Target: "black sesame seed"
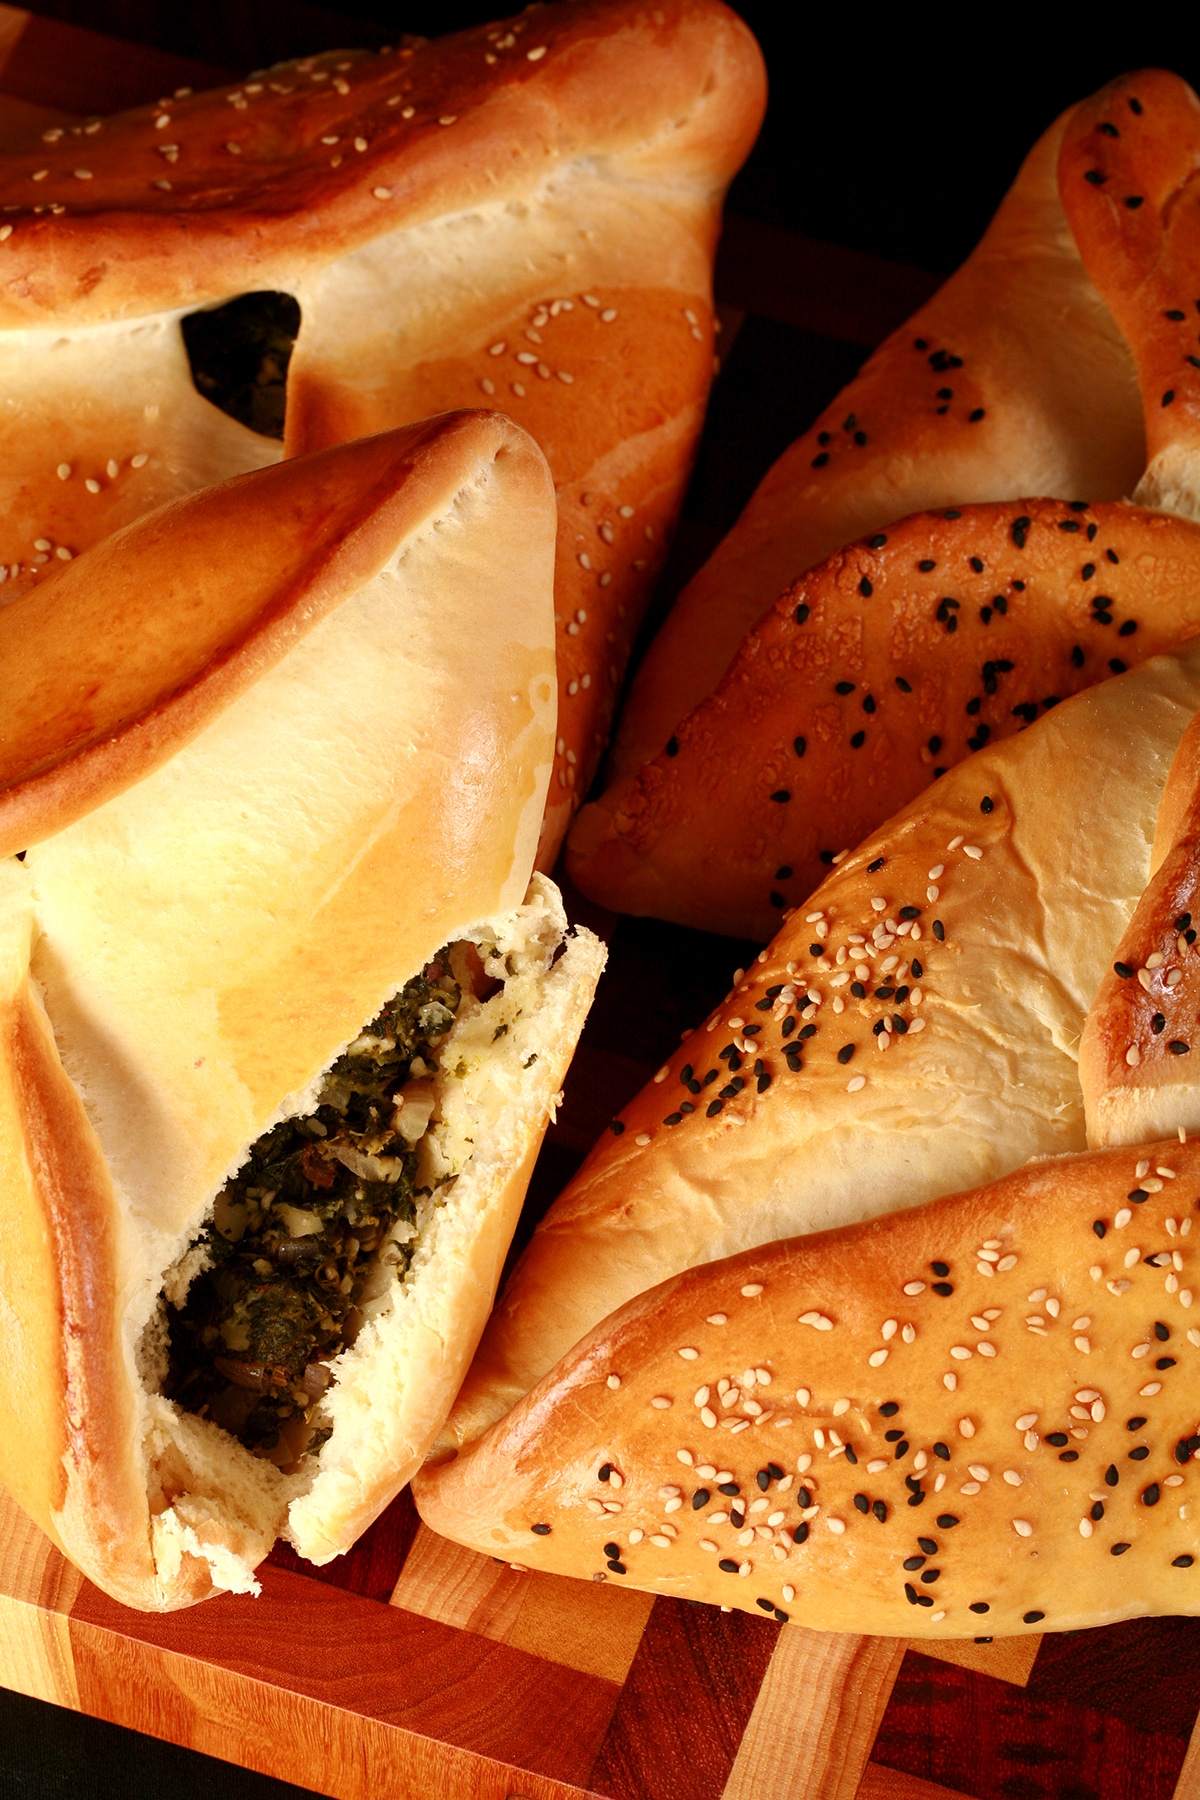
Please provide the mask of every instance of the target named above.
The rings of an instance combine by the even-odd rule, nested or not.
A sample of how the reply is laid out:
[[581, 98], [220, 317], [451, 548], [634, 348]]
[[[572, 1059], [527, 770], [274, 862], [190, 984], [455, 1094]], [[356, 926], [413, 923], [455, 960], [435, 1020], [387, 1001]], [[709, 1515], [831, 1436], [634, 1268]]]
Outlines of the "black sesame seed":
[[943, 1514], [938, 1516], [936, 1523], [940, 1529], [949, 1529], [958, 1525], [959, 1521], [958, 1516], [947, 1514]]
[[695, 1491], [692, 1497], [691, 1503], [693, 1510], [699, 1510], [704, 1506], [708, 1504], [710, 1499], [710, 1491], [706, 1489], [702, 1488]]
[[1075, 645], [1072, 650], [1071, 655], [1072, 664], [1077, 668], [1083, 667], [1085, 659], [1084, 653], [1082, 649], [1079, 645]]
[[875, 873], [882, 869], [886, 860], [883, 856], [879, 856], [867, 865], [866, 873]]
[[768, 1612], [774, 1612], [774, 1602], [769, 1599], [758, 1597], [756, 1603], [758, 1606]]
[[1092, 1229], [1097, 1237], [1101, 1239], [1105, 1237], [1107, 1228], [1105, 1221], [1098, 1219], [1093, 1221]]
[[887, 1521], [888, 1513], [886, 1503], [881, 1500], [876, 1500], [872, 1506], [872, 1512], [876, 1519], [881, 1523]]
[[919, 1570], [924, 1567], [926, 1560], [926, 1555], [916, 1555], [908, 1557], [904, 1560], [902, 1565], [905, 1571], [912, 1572]]
[[602, 1482], [608, 1482], [611, 1476], [612, 1471], [612, 1467], [611, 1463], [607, 1462], [601, 1466], [597, 1472], [597, 1479]]
[[1127, 1429], [1131, 1431], [1138, 1431], [1147, 1423], [1145, 1415], [1136, 1415], [1126, 1420], [1125, 1424]]
[[874, 550], [883, 548], [887, 542], [886, 534], [882, 533], [877, 533], [868, 540], [868, 547]]
[[779, 1480], [783, 1479], [784, 1471], [782, 1467], [774, 1462], [770, 1462], [766, 1465], [767, 1473], [772, 1479]]
[[1027, 536], [1031, 523], [1030, 517], [1023, 515], [1014, 520], [1011, 531], [1012, 538], [1017, 548], [1021, 549], [1025, 547]]
[[781, 1623], [786, 1623], [790, 1621], [790, 1615], [785, 1611], [776, 1607], [773, 1614], [774, 1618]]
[[931, 1284], [931, 1291], [943, 1297], [948, 1297], [952, 1295], [954, 1290], [952, 1286], [949, 1282], [939, 1281]]
[[874, 714], [877, 708], [877, 704], [873, 695], [867, 694], [862, 702], [863, 710], [870, 715]]
[[985, 416], [985, 409], [981, 407], [973, 410], [968, 416], [968, 422], [973, 423], [981, 421]]
[[1144, 197], [1140, 196], [1128, 196], [1125, 200], [1126, 207], [1130, 210], [1138, 210], [1142, 206]]
[[910, 1447], [909, 1441], [903, 1437], [895, 1444], [894, 1455], [894, 1460], [898, 1461], [901, 1460], [908, 1454]]
[[1119, 1473], [1115, 1466], [1111, 1464], [1106, 1470], [1104, 1476], [1105, 1484], [1111, 1487], [1115, 1487], [1119, 1482]]
[[1169, 1341], [1170, 1336], [1170, 1331], [1168, 1326], [1164, 1323], [1160, 1321], [1156, 1321], [1153, 1328], [1156, 1339], [1161, 1342]]
[[1160, 1012], [1156, 1012], [1151, 1019], [1151, 1028], [1154, 1035], [1160, 1035], [1165, 1028], [1166, 1021], [1165, 1015]]
[[619, 1558], [620, 1554], [620, 1546], [615, 1543], [608, 1543], [603, 1546], [603, 1552], [606, 1558]]
[[794, 1543], [799, 1544], [806, 1542], [809, 1535], [809, 1526], [807, 1522], [801, 1521], [794, 1529], [792, 1534]]
[[727, 1496], [736, 1496], [740, 1494], [740, 1485], [731, 1482], [718, 1485], [718, 1492]]
[[1110, 1554], [1114, 1556], [1119, 1556], [1124, 1554], [1131, 1546], [1129, 1542], [1120, 1542], [1111, 1546]]
[[1139, 1461], [1144, 1460], [1149, 1457], [1150, 1452], [1148, 1446], [1138, 1446], [1129, 1453], [1130, 1460]]
[[1129, 97], [1128, 104], [1131, 111], [1137, 116], [1141, 116], [1144, 110], [1141, 101], [1135, 97]]
[[870, 1509], [870, 1502], [868, 1496], [860, 1492], [853, 1495], [853, 1505], [861, 1514], [866, 1515]]
[[1068, 1442], [1067, 1434], [1063, 1432], [1053, 1432], [1046, 1435], [1046, 1442], [1053, 1446], [1058, 1447], [1065, 1446]]
[[870, 580], [865, 576], [860, 580], [859, 587], [859, 592], [862, 597], [867, 598], [871, 597], [873, 593], [873, 586]]
[[932, 1555], [936, 1554], [939, 1546], [936, 1541], [928, 1537], [918, 1537], [917, 1542], [920, 1549], [927, 1555]]
[[862, 747], [865, 742], [866, 735], [865, 730], [860, 730], [851, 736], [850, 741], [851, 747], [856, 749]]
[[807, 1509], [812, 1503], [812, 1494], [807, 1486], [802, 1485], [797, 1491], [797, 1504], [803, 1509]]
[[712, 1118], [718, 1115], [723, 1109], [723, 1102], [717, 1098], [711, 1102], [706, 1109], [706, 1117]]
[[782, 789], [778, 789], [771, 793], [770, 798], [773, 802], [781, 804], [789, 802], [792, 796], [790, 790]]
[[803, 625], [808, 619], [810, 615], [810, 609], [807, 603], [800, 602], [795, 609], [794, 614], [794, 620], [797, 625]]
[[623, 1574], [627, 1573], [626, 1567], [620, 1560], [614, 1559], [610, 1559], [607, 1564], [608, 1569], [613, 1572], [619, 1574]]
[[1156, 1360], [1154, 1365], [1157, 1370], [1162, 1371], [1172, 1367], [1176, 1366], [1176, 1360], [1172, 1357], [1161, 1357]]
[[898, 1402], [892, 1401], [888, 1401], [881, 1404], [878, 1409], [881, 1415], [885, 1417], [892, 1417], [900, 1410]]
[[1127, 1198], [1135, 1204], [1140, 1204], [1145, 1202], [1149, 1197], [1148, 1191], [1138, 1188], [1128, 1192]]
[[989, 815], [994, 811], [995, 801], [989, 796], [985, 796], [980, 803], [980, 810], [982, 814]]
[[1023, 1622], [1027, 1624], [1032, 1624], [1040, 1622], [1046, 1617], [1044, 1611], [1032, 1610], [1023, 1614]]
[[810, 1022], [801, 1028], [799, 1035], [802, 1040], [808, 1039], [815, 1035], [818, 1029], [815, 1023]]
[[904, 1590], [905, 1596], [909, 1603], [915, 1605], [918, 1603], [918, 1595], [911, 1583], [907, 1582], [904, 1585]]
[[1134, 969], [1130, 966], [1122, 962], [1114, 962], [1113, 969], [1121, 979], [1130, 979], [1134, 974]]
[[1070, 1463], [1079, 1460], [1079, 1453], [1074, 1450], [1068, 1450], [1061, 1453], [1058, 1458], [1059, 1462]]
[[1162, 396], [1161, 402], [1162, 408], [1172, 404], [1175, 398], [1175, 390], [1167, 390]]
[[853, 1057], [855, 1050], [855, 1046], [852, 1042], [841, 1047], [837, 1053], [837, 1059], [840, 1064], [847, 1065]]
[[1170, 1052], [1175, 1055], [1181, 1055], [1189, 1053], [1191, 1047], [1184, 1040], [1169, 1040], [1167, 1047]]
[[913, 959], [911, 966], [911, 972], [914, 977], [918, 979], [922, 978], [923, 974], [923, 966], [917, 959]]
[[853, 692], [856, 684], [846, 681], [840, 681], [835, 684], [834, 691], [839, 695], [844, 696]]
[[977, 1645], [990, 1644], [995, 1640], [989, 1636], [976, 1636], [973, 1640]]
[[1090, 184], [1096, 186], [1102, 185], [1106, 179], [1105, 175], [1101, 171], [1092, 169], [1085, 172], [1085, 180]]
[[[979, 1614], [986, 1614], [990, 1609], [989, 1603], [983, 1602], [976, 1602], [974, 1603], [969, 1603], [968, 1609], [974, 1613]], [[991, 1641], [989, 1640], [976, 1640], [979, 1641]]]
[[539, 1523], [531, 1526], [530, 1528], [533, 1533], [540, 1536], [550, 1535], [552, 1529], [550, 1525], [546, 1523]]
[[1126, 619], [1121, 625], [1118, 630], [1118, 637], [1127, 637], [1133, 635], [1137, 629], [1137, 621], [1130, 619]]
[[950, 1272], [950, 1264], [940, 1260], [930, 1261], [929, 1267], [934, 1274], [940, 1277], [948, 1276]]
[[913, 690], [910, 684], [902, 677], [896, 677], [895, 684], [902, 693], [911, 694]]
[[[884, 1433], [885, 1441], [893, 1444], [900, 1441], [903, 1437], [903, 1430], [897, 1428], [893, 1428]], [[885, 1416], [891, 1416], [896, 1409], [893, 1405], [892, 1412], [885, 1412]], [[884, 1411], [883, 1407], [879, 1410]]]
[[679, 749], [679, 741], [677, 736], [672, 736], [668, 741], [666, 747], [666, 754], [672, 758], [678, 755]]
[[828, 452], [822, 451], [812, 459], [811, 467], [815, 468], [820, 468], [826, 465], [830, 459]]
[[618, 1119], [614, 1119], [609, 1122], [609, 1130], [615, 1136], [619, 1136], [623, 1134], [625, 1130], [625, 1126], [624, 1122]]
[[725, 1558], [721, 1558], [717, 1567], [724, 1572], [737, 1574], [739, 1566], [737, 1562], [731, 1559]]
[[1173, 1559], [1171, 1566], [1178, 1568], [1188, 1568], [1194, 1565], [1195, 1558], [1191, 1555], [1185, 1553]]
[[663, 1124], [672, 1127], [682, 1122], [683, 1115], [682, 1112], [677, 1111], [669, 1114], [664, 1117]]
[[940, 942], [945, 940], [945, 930], [943, 922], [939, 919], [935, 919], [932, 924], [932, 929], [935, 939]]
[[1099, 1522], [1105, 1515], [1105, 1510], [1103, 1502], [1095, 1502], [1090, 1510], [1090, 1516], [1093, 1521]]

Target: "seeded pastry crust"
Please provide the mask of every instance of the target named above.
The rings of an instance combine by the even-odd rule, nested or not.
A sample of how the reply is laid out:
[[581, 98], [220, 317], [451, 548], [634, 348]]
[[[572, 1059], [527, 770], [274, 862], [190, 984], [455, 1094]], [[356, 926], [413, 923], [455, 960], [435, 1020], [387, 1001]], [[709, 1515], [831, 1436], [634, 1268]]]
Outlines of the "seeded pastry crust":
[[1155, 815], [1174, 752], [1200, 700], [1200, 640], [1064, 702], [1020, 735], [963, 761], [848, 856], [622, 1114], [542, 1221], [499, 1302], [446, 1430], [449, 1441], [468, 1442], [513, 1405], [575, 1343], [623, 1302], [683, 1269], [798, 1233], [835, 1227], [992, 1180], [1031, 1158], [1086, 1148], [1076, 1050], [1087, 1012], [1148, 880]]
[[1195, 947], [1200, 927], [1200, 723], [1194, 718], [1181, 740], [1160, 805], [1154, 844], [1154, 872], [1098, 990], [1080, 1042], [1080, 1078], [1085, 1104], [1089, 1142], [1095, 1146], [1141, 1143], [1172, 1130], [1200, 1128], [1200, 1077], [1193, 1058], [1200, 1050], [1200, 975]]
[[1085, 264], [1133, 352], [1143, 399], [1148, 465], [1134, 496], [1144, 504], [1200, 518], [1200, 359], [1197, 355], [1195, 272], [1200, 254], [1200, 99], [1178, 76], [1151, 68], [1119, 78], [1073, 110], [1065, 133], [1058, 167], [1062, 204]]
[[[8, 850], [23, 836], [29, 853], [0, 862], [0, 1181], [0, 1308], [13, 1376], [0, 1395], [0, 1479], [91, 1579], [127, 1604], [158, 1610], [253, 1586], [253, 1568], [281, 1529], [317, 1560], [340, 1552], [402, 1485], [446, 1411], [485, 1319], [529, 1170], [604, 957], [593, 939], [569, 940], [555, 890], [530, 876], [554, 740], [553, 494], [543, 458], [524, 432], [494, 415], [465, 415], [244, 477], [137, 524], [10, 610], [5, 699]], [[321, 1455], [287, 1475], [163, 1397], [163, 1281], [202, 1229], [217, 1192], [267, 1127], [313, 1108], [322, 1073], [392, 993], [458, 936], [493, 945], [506, 963], [504, 987], [483, 1005], [464, 1001], [437, 1075], [437, 1131], [477, 1154], [456, 1156], [459, 1179], [436, 1193], [411, 1268], [333, 1369], [334, 1432]]]
[[303, 453], [466, 406], [495, 405], [530, 430], [548, 456], [560, 500], [555, 612], [561, 712], [543, 858], [547, 868], [600, 754], [638, 620], [662, 565], [699, 433], [713, 365], [712, 262], [724, 189], [752, 144], [766, 99], [762, 61], [750, 32], [719, 0], [594, 0], [565, 4], [385, 55], [333, 52], [275, 68], [261, 78], [58, 132], [0, 158], [0, 184], [14, 208], [0, 216], [0, 379], [9, 405], [0, 435], [0, 579], [28, 587], [48, 568], [165, 501], [280, 457], [279, 445], [218, 412], [193, 388], [180, 324], [186, 313], [259, 290], [286, 291], [300, 304], [300, 330], [288, 370], [285, 455]]
[[1200, 1147], [1172, 1142], [1039, 1162], [986, 1187], [866, 1225], [785, 1242], [685, 1273], [635, 1300], [596, 1329], [506, 1418], [451, 1463], [422, 1473], [415, 1486], [422, 1517], [443, 1536], [527, 1566], [767, 1614], [818, 1629], [935, 1638], [1077, 1629], [1155, 1613], [1200, 1613], [1200, 1448], [1197, 1205]]
[[568, 863], [574, 882], [604, 904], [706, 929], [765, 939], [777, 929], [780, 913], [813, 892], [836, 852], [858, 842], [945, 770], [988, 742], [1015, 734], [1068, 696], [1189, 638], [1200, 629], [1200, 525], [1126, 505], [1024, 500], [916, 515], [843, 549], [789, 587], [747, 637], [715, 689], [677, 728], [655, 759], [582, 812], [569, 840]]
[[849, 541], [867, 536], [914, 511], [1042, 494], [1112, 501], [1130, 493], [1145, 464], [1137, 387], [1130, 353], [1084, 266], [1059, 201], [1056, 173], [1067, 113], [1034, 146], [987, 232], [968, 261], [912, 319], [879, 348], [854, 380], [767, 474], [732, 531], [680, 596], [641, 665], [623, 713], [610, 764], [612, 780], [626, 779], [659, 754], [680, 721], [716, 686], [745, 635], [787, 585]]

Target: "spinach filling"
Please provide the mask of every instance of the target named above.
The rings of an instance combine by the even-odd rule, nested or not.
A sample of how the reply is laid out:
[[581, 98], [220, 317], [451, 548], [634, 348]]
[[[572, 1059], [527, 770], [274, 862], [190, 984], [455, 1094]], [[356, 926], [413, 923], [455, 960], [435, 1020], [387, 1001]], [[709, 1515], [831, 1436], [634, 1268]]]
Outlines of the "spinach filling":
[[418, 1188], [416, 1145], [428, 1125], [436, 1050], [455, 1021], [464, 985], [482, 968], [473, 945], [455, 944], [394, 996], [330, 1068], [314, 1113], [278, 1124], [252, 1144], [246, 1163], [218, 1194], [212, 1219], [194, 1242], [206, 1252], [208, 1265], [192, 1282], [183, 1307], [167, 1306], [169, 1350], [164, 1392], [181, 1407], [216, 1422], [252, 1450], [288, 1467], [323, 1444], [331, 1430], [314, 1418], [329, 1382], [328, 1364], [354, 1337], [372, 1278], [397, 1279], [411, 1260]]

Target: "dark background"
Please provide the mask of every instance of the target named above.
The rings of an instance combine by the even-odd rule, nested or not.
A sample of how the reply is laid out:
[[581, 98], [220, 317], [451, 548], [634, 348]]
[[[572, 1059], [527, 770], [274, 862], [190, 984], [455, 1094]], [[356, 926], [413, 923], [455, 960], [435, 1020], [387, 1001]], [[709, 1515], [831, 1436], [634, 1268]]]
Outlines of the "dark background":
[[[775, 270], [784, 301], [743, 321], [713, 396], [709, 426], [666, 592], [679, 585], [730, 523], [772, 460], [852, 376], [879, 333], [833, 322], [813, 327], [802, 287], [835, 273], [854, 301], [845, 317], [897, 322], [931, 285], [919, 276], [949, 273], [976, 242], [1026, 150], [1059, 110], [1129, 68], [1159, 63], [1200, 84], [1200, 35], [1123, 20], [1119, 36], [1098, 29], [1099, 17], [1065, 14], [1017, 29], [1015, 14], [994, 15], [984, 51], [957, 38], [943, 18], [892, 20], [846, 7], [816, 32], [772, 8], [748, 0], [738, 8], [764, 45], [772, 96], [764, 133], [730, 195], [730, 212], [813, 240]], [[341, 45], [380, 45], [408, 32], [431, 36], [496, 16], [486, 3], [370, 0], [316, 7], [293, 0], [34, 0], [32, 12], [207, 64], [214, 81], [283, 59]], [[0, 1693], [0, 1800], [140, 1800], [281, 1800], [302, 1790], [18, 1696]], [[714, 949], [651, 922], [622, 920], [612, 951], [644, 965], [664, 1051], [708, 1001], [679, 997], [683, 966], [712, 965]], [[577, 1163], [582, 1140], [549, 1141], [537, 1174], [543, 1205]], [[739, 269], [728, 267], [718, 298], [745, 306]], [[861, 259], [822, 261], [821, 244], [868, 254]], [[718, 953], [731, 967], [741, 947], [728, 942]], [[589, 1031], [605, 1029], [602, 1003]]]

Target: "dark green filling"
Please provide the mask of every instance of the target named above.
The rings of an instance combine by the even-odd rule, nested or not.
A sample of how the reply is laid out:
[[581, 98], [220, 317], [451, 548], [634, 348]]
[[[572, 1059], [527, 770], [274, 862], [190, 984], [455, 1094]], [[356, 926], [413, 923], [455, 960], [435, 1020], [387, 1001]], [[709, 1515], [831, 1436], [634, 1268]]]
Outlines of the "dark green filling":
[[196, 312], [182, 319], [182, 331], [194, 383], [200, 394], [251, 430], [281, 440], [284, 434], [287, 370], [300, 323], [300, 309], [292, 295], [263, 291], [242, 295], [220, 307]]
[[[394, 1224], [415, 1219], [417, 1154], [393, 1126], [394, 1096], [407, 1080], [432, 1072], [435, 1050], [453, 1023], [462, 994], [444, 952], [386, 1005], [326, 1076], [315, 1112], [276, 1126], [253, 1144], [247, 1162], [217, 1197], [214, 1218], [195, 1241], [209, 1251], [212, 1266], [193, 1280], [183, 1309], [168, 1306], [169, 1364], [163, 1391], [183, 1408], [211, 1419], [249, 1447], [287, 1465], [324, 1442], [330, 1433], [310, 1423], [329, 1380], [327, 1365], [353, 1338], [363, 1286], [381, 1259], [402, 1273], [413, 1247], [384, 1242]], [[379, 1174], [357, 1172], [338, 1159], [337, 1151], [386, 1160]], [[289, 1225], [286, 1206], [320, 1219], [320, 1228], [297, 1236]]]

